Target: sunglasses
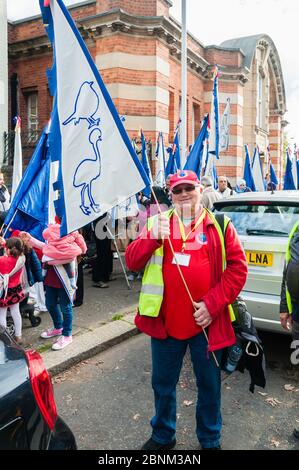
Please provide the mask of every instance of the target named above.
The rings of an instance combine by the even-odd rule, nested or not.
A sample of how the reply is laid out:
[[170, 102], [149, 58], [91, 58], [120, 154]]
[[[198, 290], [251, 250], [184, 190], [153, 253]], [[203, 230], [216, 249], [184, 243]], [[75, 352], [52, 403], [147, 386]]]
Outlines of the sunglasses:
[[188, 185], [190, 186], [186, 186], [182, 188], [174, 188], [172, 189], [172, 193], [176, 195], [180, 194], [184, 191], [186, 192], [190, 192], [194, 191], [196, 187], [193, 185]]

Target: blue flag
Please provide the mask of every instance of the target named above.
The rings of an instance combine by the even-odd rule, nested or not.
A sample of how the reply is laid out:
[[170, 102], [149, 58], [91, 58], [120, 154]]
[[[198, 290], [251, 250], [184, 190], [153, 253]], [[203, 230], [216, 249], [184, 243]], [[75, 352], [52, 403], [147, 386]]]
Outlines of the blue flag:
[[5, 225], [10, 224], [10, 228], [28, 232], [36, 238], [43, 241], [42, 232], [48, 225], [49, 186], [50, 170], [50, 159], [48, 143], [48, 135], [44, 129], [32, 157], [21, 181], [18, 187], [8, 212], [5, 219]]
[[208, 132], [207, 128], [208, 124], [208, 114], [204, 118], [203, 124], [201, 128], [197, 138], [186, 161], [184, 168], [186, 170], [190, 170], [194, 171], [197, 175], [200, 180], [201, 174], [202, 165], [203, 157], [204, 143], [208, 136]]
[[174, 140], [170, 153], [168, 161], [166, 167], [165, 172], [165, 174], [166, 178], [169, 174], [173, 174], [180, 170], [181, 168], [180, 149], [179, 138], [178, 125], [176, 131]]
[[295, 190], [296, 188], [293, 177], [292, 166], [292, 162], [289, 154], [289, 150], [287, 148], [286, 159], [286, 168], [284, 178], [284, 185], [283, 189], [286, 190]]
[[272, 164], [271, 159], [270, 161], [270, 182], [276, 184], [274, 185], [278, 185], [278, 181], [276, 175], [275, 170]]
[[[152, 177], [150, 167], [148, 160], [146, 146], [146, 141], [143, 132], [141, 131], [142, 151], [142, 160], [141, 158], [143, 168], [150, 182], [152, 182]], [[147, 187], [142, 190], [142, 192], [146, 197], [150, 198], [151, 192], [151, 185], [148, 185]]]
[[209, 152], [216, 156], [217, 159], [219, 159], [219, 146], [220, 142], [219, 133], [220, 135], [219, 126], [219, 110], [218, 87], [218, 79], [219, 75], [217, 66], [215, 66], [213, 72], [213, 91], [211, 107], [210, 118], [210, 127], [209, 148]]
[[40, 0], [40, 6], [44, 23], [54, 51], [54, 64], [48, 75], [50, 92], [54, 97], [54, 101], [49, 139], [51, 160], [59, 162], [58, 179], [54, 188], [60, 194], [55, 206], [57, 214], [62, 217], [61, 230], [62, 236], [88, 224], [113, 207], [121, 203], [151, 184], [132, 146], [123, 124], [97, 68], [76, 26], [62, 0], [50, 0], [47, 6]]
[[245, 145], [245, 156], [246, 154], [244, 169], [244, 175], [243, 177], [246, 182], [247, 187], [249, 187], [252, 191], [256, 191], [256, 189], [252, 172], [252, 168], [250, 160], [249, 150], [248, 149], [248, 145]]

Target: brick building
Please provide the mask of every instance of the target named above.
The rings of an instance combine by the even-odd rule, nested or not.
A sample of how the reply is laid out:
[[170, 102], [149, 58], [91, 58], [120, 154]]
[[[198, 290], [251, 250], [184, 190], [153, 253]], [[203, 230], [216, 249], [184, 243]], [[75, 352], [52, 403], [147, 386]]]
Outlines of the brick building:
[[[171, 142], [176, 124], [179, 118], [181, 78], [181, 26], [170, 14], [171, 0], [150, 0], [143, 2], [136, 0], [88, 0], [69, 8], [120, 114], [126, 117], [124, 124], [130, 137], [137, 136], [139, 128], [143, 128], [146, 138], [155, 143], [159, 131], [163, 131], [166, 142]], [[282, 136], [286, 106], [284, 83], [279, 57], [273, 41], [266, 35], [251, 36], [226, 41], [220, 45], [205, 46], [189, 33], [187, 54], [188, 66], [187, 141], [191, 145], [199, 131], [201, 120], [206, 112], [210, 112], [212, 82], [210, 78], [213, 65], [218, 64], [220, 72], [219, 87], [220, 113], [223, 112], [227, 98], [231, 100], [231, 131], [229, 147], [217, 163], [218, 173], [225, 173], [235, 184], [236, 177], [243, 175], [244, 144], [248, 142], [251, 152], [256, 142], [264, 156], [265, 172], [267, 157], [266, 148], [270, 143], [272, 160], [280, 178], [282, 171]], [[23, 132], [29, 132], [33, 143], [36, 130], [42, 128], [49, 118], [51, 107], [51, 98], [49, 94], [46, 73], [52, 62], [52, 52], [40, 16], [8, 24], [9, 60], [9, 119], [18, 112], [22, 116]]]

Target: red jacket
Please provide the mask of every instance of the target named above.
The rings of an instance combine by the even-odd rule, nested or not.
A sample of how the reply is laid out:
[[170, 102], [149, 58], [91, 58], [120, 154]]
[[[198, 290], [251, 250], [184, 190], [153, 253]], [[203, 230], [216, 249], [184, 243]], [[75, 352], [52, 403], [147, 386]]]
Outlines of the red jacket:
[[[235, 335], [232, 327], [228, 309], [228, 305], [234, 301], [242, 289], [246, 281], [247, 273], [248, 272], [245, 254], [236, 231], [232, 223], [228, 224], [225, 235], [226, 257], [226, 269], [222, 273], [222, 259], [221, 244], [219, 236], [212, 219], [207, 215], [204, 220], [204, 230], [206, 233], [209, 249], [211, 272], [211, 287], [207, 294], [200, 300], [204, 301], [213, 320], [208, 329], [209, 343], [209, 350], [212, 351], [227, 347], [235, 343]], [[144, 268], [154, 251], [160, 246], [160, 242], [150, 238], [150, 233], [144, 230], [140, 237], [130, 244], [126, 251], [126, 261], [128, 268], [133, 271], [138, 271]], [[155, 338], [164, 339], [168, 337], [161, 314], [156, 318], [137, 315], [135, 321], [137, 327], [143, 332]]]

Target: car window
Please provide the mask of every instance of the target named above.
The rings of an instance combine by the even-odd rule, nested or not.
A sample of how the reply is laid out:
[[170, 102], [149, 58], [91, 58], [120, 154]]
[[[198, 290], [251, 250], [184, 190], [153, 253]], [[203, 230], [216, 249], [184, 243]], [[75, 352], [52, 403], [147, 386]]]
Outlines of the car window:
[[244, 204], [246, 203], [240, 204], [223, 205], [215, 210], [218, 212], [224, 212], [232, 221], [237, 231], [241, 235], [257, 236], [262, 235], [277, 237], [277, 236], [288, 237], [289, 234], [295, 222], [299, 220], [299, 207], [282, 205], [255, 203]]

